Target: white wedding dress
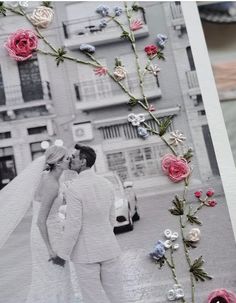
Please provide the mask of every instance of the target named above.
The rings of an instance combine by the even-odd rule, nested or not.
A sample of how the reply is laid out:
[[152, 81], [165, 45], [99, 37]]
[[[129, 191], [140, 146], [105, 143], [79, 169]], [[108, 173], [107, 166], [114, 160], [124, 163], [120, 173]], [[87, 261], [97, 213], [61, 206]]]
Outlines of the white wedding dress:
[[[33, 203], [33, 215], [31, 231], [31, 241], [32, 263], [32, 280], [26, 303], [81, 303], [78, 293], [76, 277], [73, 271], [73, 266], [67, 262], [63, 268], [48, 261], [49, 257], [48, 251], [37, 225], [37, 220], [41, 202], [35, 201]], [[55, 253], [60, 244], [61, 235], [63, 231], [63, 220], [59, 217], [58, 210], [62, 200], [59, 194], [59, 196], [54, 202], [47, 221], [47, 224], [50, 242]]]

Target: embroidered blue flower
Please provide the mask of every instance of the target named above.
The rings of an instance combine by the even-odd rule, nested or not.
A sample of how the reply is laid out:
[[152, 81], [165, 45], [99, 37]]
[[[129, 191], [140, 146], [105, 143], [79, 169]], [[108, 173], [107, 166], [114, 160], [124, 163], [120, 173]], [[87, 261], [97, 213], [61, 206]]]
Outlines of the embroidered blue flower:
[[103, 18], [100, 22], [99, 27], [101, 28], [105, 28], [107, 25], [107, 21], [104, 19]]
[[103, 17], [107, 16], [109, 13], [109, 8], [110, 10], [109, 6], [105, 5], [99, 5], [96, 10], [96, 12], [102, 16]]
[[95, 51], [95, 47], [91, 45], [87, 44], [81, 44], [79, 48], [82, 52], [87, 52], [91, 54], [93, 54]]
[[114, 10], [115, 16], [119, 16], [123, 13], [123, 9], [121, 7], [117, 6], [113, 8], [115, 9]]
[[150, 255], [154, 260], [158, 260], [163, 257], [165, 253], [165, 249], [164, 244], [163, 242], [159, 240], [155, 246], [153, 251], [150, 254]]
[[157, 37], [157, 45], [161, 48], [163, 49], [167, 41], [168, 37], [166, 35], [162, 34], [158, 34]]
[[139, 126], [137, 130], [138, 131], [138, 135], [143, 138], [145, 139], [149, 137], [149, 134], [146, 128]]

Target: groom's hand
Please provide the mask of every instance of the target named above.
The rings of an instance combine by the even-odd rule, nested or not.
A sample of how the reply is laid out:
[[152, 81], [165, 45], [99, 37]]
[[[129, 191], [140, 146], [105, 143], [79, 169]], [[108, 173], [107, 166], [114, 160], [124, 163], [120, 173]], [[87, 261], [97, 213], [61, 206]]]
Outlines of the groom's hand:
[[64, 267], [66, 261], [58, 256], [57, 256], [53, 258], [52, 259], [53, 264], [54, 264]]

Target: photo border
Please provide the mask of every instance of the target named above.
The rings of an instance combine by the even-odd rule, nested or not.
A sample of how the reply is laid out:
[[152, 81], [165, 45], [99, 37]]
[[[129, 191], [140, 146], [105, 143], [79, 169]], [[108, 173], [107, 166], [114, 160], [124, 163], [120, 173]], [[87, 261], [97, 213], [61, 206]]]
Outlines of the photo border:
[[215, 151], [225, 194], [235, 240], [236, 240], [236, 171], [233, 156], [231, 149], [221, 107], [217, 90], [211, 65], [200, 18], [199, 15], [196, 1], [181, 1], [182, 9], [189, 39], [196, 67], [196, 70], [198, 77], [200, 89], [202, 93], [204, 105], [208, 122]]

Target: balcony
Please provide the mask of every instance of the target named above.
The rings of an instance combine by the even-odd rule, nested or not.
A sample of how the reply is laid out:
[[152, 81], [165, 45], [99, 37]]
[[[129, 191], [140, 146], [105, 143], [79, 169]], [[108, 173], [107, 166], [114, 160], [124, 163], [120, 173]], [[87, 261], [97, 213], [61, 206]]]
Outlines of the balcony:
[[180, 0], [177, 4], [176, 1], [170, 3], [170, 8], [172, 19], [172, 25], [177, 32], [179, 37], [180, 36], [182, 35], [182, 30], [186, 27], [181, 7], [181, 5]]
[[[97, 78], [90, 80], [84, 81], [74, 84], [76, 96], [78, 102], [76, 106], [79, 110], [86, 111], [95, 110], [93, 109], [101, 108], [123, 104], [128, 102], [129, 98], [122, 90], [119, 85], [106, 76], [102, 78]], [[144, 80], [144, 92], [148, 99], [161, 98], [161, 90], [158, 83], [157, 78], [150, 74], [146, 74]], [[129, 73], [126, 80], [123, 84], [128, 88], [133, 95], [141, 100], [142, 98], [138, 80], [136, 73]]]
[[197, 95], [201, 94], [201, 93], [197, 76], [196, 70], [191, 70], [186, 72], [187, 81], [189, 90], [188, 91], [189, 96], [193, 99], [195, 100], [197, 97]]
[[53, 109], [50, 102], [51, 98], [50, 83], [46, 81], [42, 82], [35, 83], [26, 87], [26, 86], [17, 85], [13, 86], [7, 86], [1, 87], [0, 100], [0, 121], [6, 121], [27, 118], [33, 117], [41, 115], [47, 115], [51, 113]]
[[[101, 17], [96, 15], [90, 17], [65, 21], [62, 24], [65, 38], [64, 43], [65, 47], [71, 50], [78, 49], [81, 44], [91, 44], [95, 46], [114, 43], [119, 42], [122, 32], [119, 26], [115, 23], [113, 21], [107, 22], [107, 26], [105, 28], [101, 28], [99, 25], [101, 21]], [[133, 19], [137, 19], [142, 20], [143, 24], [142, 28], [134, 32], [136, 38], [148, 36], [149, 33], [144, 14], [140, 11], [141, 12], [137, 12]], [[128, 22], [127, 20], [120, 20], [125, 26], [127, 29]]]

